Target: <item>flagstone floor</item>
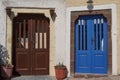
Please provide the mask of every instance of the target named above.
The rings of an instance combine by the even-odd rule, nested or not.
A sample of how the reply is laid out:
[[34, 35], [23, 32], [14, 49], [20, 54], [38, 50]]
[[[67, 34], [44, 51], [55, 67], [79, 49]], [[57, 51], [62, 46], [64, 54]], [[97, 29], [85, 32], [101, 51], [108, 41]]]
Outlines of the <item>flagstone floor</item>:
[[45, 76], [22, 76], [20, 77], [14, 77], [10, 79], [12, 80], [56, 80], [55, 77]]
[[[19, 77], [15, 77], [10, 80], [56, 80], [56, 78], [55, 77], [45, 76], [23, 76]], [[120, 76], [109, 76], [107, 77], [102, 77], [94, 78], [96, 77], [88, 78], [72, 78], [72, 77], [64, 79], [65, 80], [120, 80]]]
[[109, 76], [107, 77], [98, 77], [94, 78], [96, 77], [88, 78], [68, 78], [68, 80], [120, 80], [120, 76]]

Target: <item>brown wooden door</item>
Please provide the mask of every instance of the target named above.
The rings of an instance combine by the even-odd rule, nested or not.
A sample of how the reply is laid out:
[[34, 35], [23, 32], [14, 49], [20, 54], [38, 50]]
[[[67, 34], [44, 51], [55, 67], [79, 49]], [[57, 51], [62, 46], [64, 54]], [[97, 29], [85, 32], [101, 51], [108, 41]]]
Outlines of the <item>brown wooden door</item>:
[[49, 73], [49, 34], [49, 19], [47, 18], [42, 14], [18, 14], [18, 16], [14, 18], [13, 23], [13, 45], [15, 49], [13, 49], [15, 53], [15, 69], [19, 74], [24, 75], [48, 75]]

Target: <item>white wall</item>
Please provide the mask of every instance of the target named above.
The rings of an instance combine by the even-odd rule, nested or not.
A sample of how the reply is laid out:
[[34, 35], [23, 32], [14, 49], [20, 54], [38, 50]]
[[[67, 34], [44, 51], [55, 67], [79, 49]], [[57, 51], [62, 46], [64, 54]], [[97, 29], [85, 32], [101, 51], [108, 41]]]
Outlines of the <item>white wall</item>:
[[5, 8], [8, 7], [21, 7], [26, 8], [24, 7], [29, 8], [55, 8], [55, 12], [57, 13], [57, 17], [55, 23], [55, 36], [56, 42], [55, 40], [56, 44], [55, 43], [56, 51], [56, 63], [58, 63], [60, 61], [64, 61], [65, 59], [65, 1], [63, 0], [0, 0], [0, 44], [6, 45], [6, 15]]
[[6, 20], [5, 7], [2, 2], [1, 0], [0, 3], [0, 44], [4, 45], [5, 47], [6, 38], [5, 40], [6, 36], [6, 21], [5, 23]]

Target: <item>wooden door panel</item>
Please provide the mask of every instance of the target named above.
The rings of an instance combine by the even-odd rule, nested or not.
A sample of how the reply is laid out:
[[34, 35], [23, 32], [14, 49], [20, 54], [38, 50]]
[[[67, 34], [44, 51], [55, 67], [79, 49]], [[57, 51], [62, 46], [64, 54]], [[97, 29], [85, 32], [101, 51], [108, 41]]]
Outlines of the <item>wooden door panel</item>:
[[21, 74], [30, 74], [30, 63], [31, 59], [30, 61], [30, 56], [28, 52], [17, 52], [16, 61], [16, 70]]
[[35, 54], [34, 61], [35, 59], [34, 63], [35, 61], [34, 66], [33, 72], [34, 70], [35, 74], [40, 74], [38, 73], [44, 74], [48, 74], [49, 68], [49, 61], [48, 63], [49, 57], [48, 52], [36, 52]]
[[36, 75], [48, 75], [49, 73], [49, 19], [47, 18], [42, 14], [17, 14], [19, 15], [15, 18], [14, 19], [14, 27], [13, 25], [14, 33], [13, 38], [15, 38], [14, 41], [15, 39], [15, 44], [12, 45], [14, 45], [16, 49], [15, 50], [15, 56], [16, 60], [15, 65], [16, 71], [22, 75], [27, 75], [31, 74]]
[[38, 69], [44, 69], [45, 68], [46, 69], [47, 62], [46, 59], [48, 59], [48, 54], [44, 52], [39, 52], [41, 53], [37, 52], [39, 53], [35, 53], [35, 62], [36, 62], [35, 66], [35, 70]]

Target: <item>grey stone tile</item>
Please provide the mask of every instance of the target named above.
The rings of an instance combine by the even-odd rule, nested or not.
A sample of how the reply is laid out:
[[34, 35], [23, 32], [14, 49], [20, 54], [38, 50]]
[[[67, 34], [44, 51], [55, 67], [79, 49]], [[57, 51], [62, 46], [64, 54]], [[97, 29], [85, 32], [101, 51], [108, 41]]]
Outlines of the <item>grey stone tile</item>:
[[22, 76], [20, 77], [15, 77], [10, 80], [56, 80], [55, 77], [45, 76]]
[[[54, 77], [50, 76], [22, 76], [20, 77], [15, 77], [10, 80], [58, 80]], [[72, 78], [74, 77], [63, 79], [66, 80], [120, 80], [120, 76], [107, 76], [109, 77], [105, 77], [93, 78]]]

